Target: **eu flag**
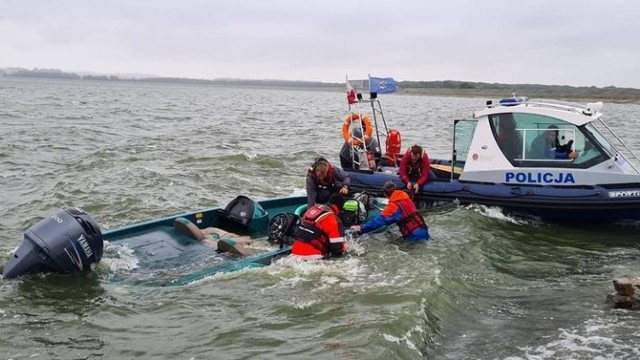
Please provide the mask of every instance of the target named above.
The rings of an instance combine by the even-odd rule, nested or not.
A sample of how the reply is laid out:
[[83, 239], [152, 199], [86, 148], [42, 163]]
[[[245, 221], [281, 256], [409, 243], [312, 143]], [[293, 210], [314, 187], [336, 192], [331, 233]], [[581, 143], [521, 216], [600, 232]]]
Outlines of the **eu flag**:
[[370, 92], [375, 93], [382, 94], [395, 92], [397, 88], [397, 84], [393, 78], [386, 78], [370, 77]]

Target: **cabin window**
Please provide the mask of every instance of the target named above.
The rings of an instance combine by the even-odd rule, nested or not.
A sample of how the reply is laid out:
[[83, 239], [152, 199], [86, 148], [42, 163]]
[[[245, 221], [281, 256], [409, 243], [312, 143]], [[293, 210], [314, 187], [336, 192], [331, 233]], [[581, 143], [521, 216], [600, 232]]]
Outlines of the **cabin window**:
[[[579, 127], [555, 118], [534, 114], [513, 113], [490, 116], [490, 121], [494, 135], [505, 157], [516, 167], [556, 167], [585, 168], [590, 167], [609, 158], [605, 149], [601, 144], [609, 144], [601, 141], [599, 133], [590, 131], [589, 125]], [[572, 151], [578, 152], [578, 157], [574, 160], [569, 159], [567, 154]]]
[[467, 158], [472, 139], [473, 139], [478, 120], [456, 120], [454, 124], [453, 162], [454, 167], [464, 168], [465, 162]]
[[519, 126], [513, 114], [509, 113], [507, 114], [490, 115], [490, 122], [494, 136], [501, 150], [507, 159], [516, 167], [515, 163], [522, 160], [523, 156], [523, 139], [522, 134], [519, 130]]

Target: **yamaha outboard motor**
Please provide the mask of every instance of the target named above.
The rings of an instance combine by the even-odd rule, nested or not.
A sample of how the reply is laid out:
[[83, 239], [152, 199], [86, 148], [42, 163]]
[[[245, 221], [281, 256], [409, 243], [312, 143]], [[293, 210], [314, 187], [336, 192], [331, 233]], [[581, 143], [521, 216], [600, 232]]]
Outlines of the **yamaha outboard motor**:
[[91, 269], [91, 265], [100, 261], [103, 254], [103, 237], [99, 226], [91, 216], [78, 208], [69, 208], [60, 210], [51, 216], [42, 220], [25, 231], [23, 241], [12, 257], [4, 266], [3, 274], [4, 278], [13, 278], [26, 273], [39, 273], [46, 272], [63, 273], [84, 272]]

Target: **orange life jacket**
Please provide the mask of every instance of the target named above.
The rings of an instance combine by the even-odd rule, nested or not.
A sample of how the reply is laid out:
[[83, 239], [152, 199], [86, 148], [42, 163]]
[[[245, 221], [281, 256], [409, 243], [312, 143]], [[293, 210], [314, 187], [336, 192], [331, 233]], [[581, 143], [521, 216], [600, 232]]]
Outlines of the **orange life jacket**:
[[421, 215], [417, 210], [413, 202], [410, 198], [405, 198], [403, 199], [395, 200], [394, 202], [401, 210], [403, 215], [403, 219], [399, 222], [398, 221], [398, 226], [403, 236], [406, 237], [410, 235], [414, 230], [421, 228], [429, 228]]

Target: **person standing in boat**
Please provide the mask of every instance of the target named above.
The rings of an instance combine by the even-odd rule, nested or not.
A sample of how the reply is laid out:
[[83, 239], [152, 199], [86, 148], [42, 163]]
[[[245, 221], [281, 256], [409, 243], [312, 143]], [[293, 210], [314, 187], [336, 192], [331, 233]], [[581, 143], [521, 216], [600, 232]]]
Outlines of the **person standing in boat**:
[[307, 204], [309, 208], [318, 203], [326, 203], [332, 194], [337, 193], [341, 195], [347, 195], [349, 191], [350, 181], [350, 177], [340, 169], [333, 166], [323, 157], [318, 157], [315, 161], [313, 165], [309, 168], [306, 180]]
[[338, 216], [344, 204], [344, 198], [338, 193], [334, 193], [330, 197], [327, 204], [315, 204], [307, 209], [304, 214], [300, 219], [300, 223], [294, 231], [294, 240], [291, 250], [291, 255], [296, 258], [306, 260], [313, 260], [339, 256], [343, 255], [346, 251], [346, 244], [344, 236], [344, 228]]
[[516, 129], [516, 125], [512, 115], [510, 114], [500, 115], [498, 120], [497, 139], [498, 144], [503, 153], [508, 160], [511, 161], [522, 158], [522, 138], [520, 134]]
[[429, 157], [420, 145], [414, 145], [408, 149], [408, 150], [403, 157], [400, 164], [399, 175], [401, 180], [413, 194], [418, 193], [419, 189], [429, 180], [431, 170]]
[[571, 150], [572, 141], [565, 145], [560, 145], [558, 137], [559, 130], [556, 125], [550, 125], [544, 133], [537, 136], [531, 144], [530, 159], [568, 159], [572, 160], [578, 157], [578, 153]]
[[[361, 169], [361, 161], [368, 161], [366, 168], [373, 170], [376, 170], [376, 164], [378, 164], [382, 155], [380, 146], [377, 140], [373, 136], [363, 135], [361, 127], [353, 127], [351, 130], [351, 138], [347, 141], [344, 142], [339, 155], [342, 168], [346, 168]], [[363, 150], [370, 152], [373, 157], [372, 161], [368, 157], [361, 160], [360, 155]]]
[[374, 217], [361, 226], [356, 224], [350, 228], [358, 234], [362, 234], [376, 230], [381, 227], [393, 224], [397, 224], [404, 239], [410, 242], [417, 242], [429, 240], [430, 237], [428, 227], [424, 219], [415, 206], [413, 202], [405, 192], [397, 189], [396, 184], [391, 181], [384, 183], [383, 190], [385, 197], [389, 199], [388, 203], [382, 210], [380, 214]]

